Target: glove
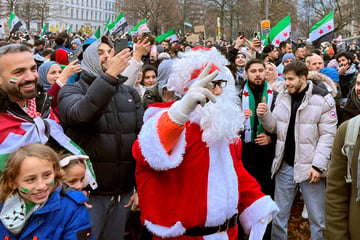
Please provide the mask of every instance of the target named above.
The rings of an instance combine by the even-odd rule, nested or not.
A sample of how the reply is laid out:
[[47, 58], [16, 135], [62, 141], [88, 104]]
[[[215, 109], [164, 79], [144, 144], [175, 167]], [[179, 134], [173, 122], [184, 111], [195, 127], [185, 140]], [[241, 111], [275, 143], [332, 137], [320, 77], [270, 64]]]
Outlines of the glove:
[[181, 100], [173, 104], [170, 109], [168, 113], [171, 120], [180, 125], [184, 125], [188, 121], [190, 113], [196, 108], [199, 103], [203, 107], [209, 100], [215, 103], [216, 99], [210, 90], [212, 87], [211, 81], [219, 74], [217, 70], [210, 74], [208, 74], [211, 68], [211, 64], [208, 64], [200, 74], [197, 81], [193, 84], [192, 84], [187, 92]]

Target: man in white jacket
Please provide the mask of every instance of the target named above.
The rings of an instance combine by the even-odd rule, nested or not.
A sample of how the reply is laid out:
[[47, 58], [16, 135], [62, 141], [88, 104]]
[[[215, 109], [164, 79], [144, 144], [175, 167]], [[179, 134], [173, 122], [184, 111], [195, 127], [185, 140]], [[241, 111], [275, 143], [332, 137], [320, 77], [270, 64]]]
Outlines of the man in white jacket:
[[305, 64], [301, 62], [295, 62], [287, 65], [284, 70], [286, 90], [279, 94], [273, 112], [269, 111], [266, 103], [260, 103], [257, 108], [257, 114], [265, 130], [277, 134], [276, 150], [272, 168], [272, 174], [275, 178], [275, 201], [280, 209], [279, 214], [273, 219], [272, 234], [272, 239], [287, 239], [287, 226], [291, 208], [299, 187], [300, 187], [309, 215], [312, 240], [324, 239], [322, 231], [325, 227], [324, 211], [325, 201], [325, 176], [327, 171], [331, 149], [336, 130], [337, 120], [335, 105], [331, 92], [336, 92], [336, 88], [329, 92], [328, 78], [324, 76], [319, 77], [317, 73], [311, 72], [311, 80], [307, 80], [308, 76], [308, 70]]

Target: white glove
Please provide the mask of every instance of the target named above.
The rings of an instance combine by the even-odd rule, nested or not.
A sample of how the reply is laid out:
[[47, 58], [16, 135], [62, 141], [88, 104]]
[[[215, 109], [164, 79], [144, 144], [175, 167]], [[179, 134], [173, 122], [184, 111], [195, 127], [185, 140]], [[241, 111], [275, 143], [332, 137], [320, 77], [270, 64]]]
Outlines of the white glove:
[[215, 97], [210, 90], [212, 87], [211, 81], [219, 74], [217, 70], [210, 74], [208, 74], [211, 68], [211, 64], [208, 64], [200, 74], [197, 81], [193, 84], [192, 84], [187, 92], [181, 100], [173, 104], [169, 110], [168, 114], [171, 119], [176, 123], [180, 125], [184, 124], [188, 121], [190, 113], [196, 108], [199, 103], [203, 107], [210, 99], [213, 103], [217, 102]]

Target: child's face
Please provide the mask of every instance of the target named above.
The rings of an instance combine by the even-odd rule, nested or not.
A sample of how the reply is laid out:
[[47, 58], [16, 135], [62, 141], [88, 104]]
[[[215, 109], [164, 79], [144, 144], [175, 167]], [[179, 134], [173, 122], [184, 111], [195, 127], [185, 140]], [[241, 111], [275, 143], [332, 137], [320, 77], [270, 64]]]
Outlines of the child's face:
[[44, 203], [48, 200], [49, 196], [53, 191], [54, 187], [54, 178], [55, 176], [53, 164], [48, 160], [35, 157], [26, 157], [21, 164], [19, 173], [15, 180], [13, 187], [14, 189], [18, 189], [19, 193], [26, 202], [30, 202], [38, 204]]
[[80, 191], [81, 191], [83, 182], [85, 175], [85, 167], [82, 165], [75, 165], [66, 170], [66, 173], [63, 180], [68, 186], [76, 189]]

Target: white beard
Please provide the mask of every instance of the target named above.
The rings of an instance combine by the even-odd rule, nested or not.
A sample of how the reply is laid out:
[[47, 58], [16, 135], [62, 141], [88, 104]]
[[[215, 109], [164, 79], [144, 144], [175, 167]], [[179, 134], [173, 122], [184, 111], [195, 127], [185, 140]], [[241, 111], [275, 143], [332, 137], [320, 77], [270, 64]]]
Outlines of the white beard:
[[239, 131], [243, 130], [244, 126], [244, 116], [240, 106], [240, 99], [236, 90], [233, 85], [228, 84], [223, 90], [223, 92], [220, 96], [216, 96], [216, 103], [209, 102], [203, 108], [200, 104], [196, 108], [190, 115], [190, 121], [193, 122], [198, 123], [203, 131], [202, 135], [202, 139], [209, 146], [215, 143], [226, 141], [231, 142], [235, 141], [239, 135]]

